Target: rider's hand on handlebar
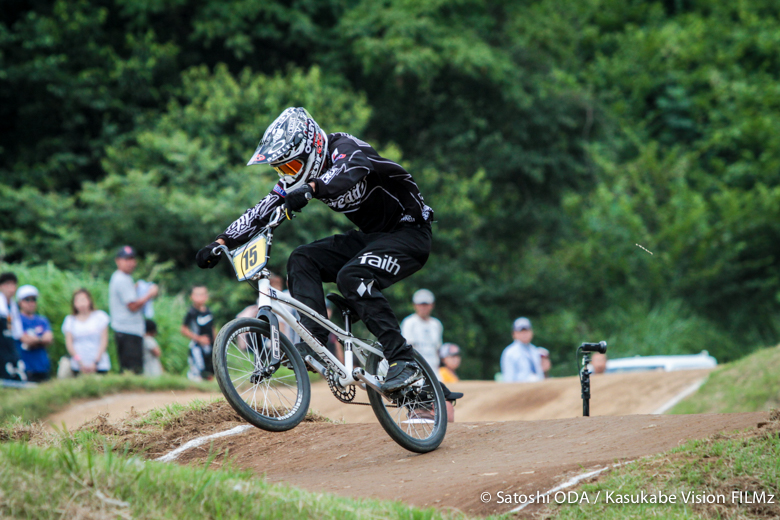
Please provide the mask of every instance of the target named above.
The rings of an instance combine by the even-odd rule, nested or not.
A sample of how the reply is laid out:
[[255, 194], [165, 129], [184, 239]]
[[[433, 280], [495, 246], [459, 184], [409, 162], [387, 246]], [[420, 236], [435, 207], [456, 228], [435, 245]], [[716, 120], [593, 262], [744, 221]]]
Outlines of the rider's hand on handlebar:
[[212, 243], [200, 249], [196, 255], [196, 260], [197, 264], [201, 269], [212, 268], [216, 266], [220, 259], [220, 256], [212, 254], [213, 249], [221, 245], [219, 242], [213, 242]]
[[285, 198], [285, 204], [287, 208], [298, 213], [306, 206], [313, 195], [313, 188], [307, 184], [288, 193]]

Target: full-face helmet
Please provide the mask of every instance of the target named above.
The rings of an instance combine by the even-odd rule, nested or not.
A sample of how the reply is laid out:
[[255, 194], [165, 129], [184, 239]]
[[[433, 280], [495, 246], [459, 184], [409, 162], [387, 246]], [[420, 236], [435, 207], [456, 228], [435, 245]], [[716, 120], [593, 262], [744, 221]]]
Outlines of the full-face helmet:
[[286, 191], [293, 190], [318, 177], [323, 169], [327, 152], [327, 136], [306, 110], [301, 107], [291, 107], [286, 109], [266, 130], [248, 165], [269, 164], [278, 174]]

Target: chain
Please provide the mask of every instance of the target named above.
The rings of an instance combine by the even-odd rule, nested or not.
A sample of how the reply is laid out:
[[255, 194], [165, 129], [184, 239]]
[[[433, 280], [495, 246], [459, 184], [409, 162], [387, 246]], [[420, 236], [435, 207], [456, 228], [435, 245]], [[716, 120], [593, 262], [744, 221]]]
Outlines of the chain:
[[364, 405], [371, 405], [367, 402], [355, 402], [353, 401], [356, 395], [356, 389], [355, 385], [349, 385], [346, 390], [334, 382], [335, 375], [333, 371], [329, 371], [328, 374], [327, 380], [329, 388], [333, 394], [338, 400], [347, 404]]

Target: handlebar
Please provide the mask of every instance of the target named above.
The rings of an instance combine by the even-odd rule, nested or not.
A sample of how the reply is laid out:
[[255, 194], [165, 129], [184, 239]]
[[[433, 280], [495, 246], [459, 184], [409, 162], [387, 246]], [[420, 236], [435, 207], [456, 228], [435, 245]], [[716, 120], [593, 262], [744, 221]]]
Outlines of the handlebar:
[[[273, 214], [265, 228], [270, 230], [276, 228], [285, 220], [292, 220], [295, 215], [287, 209], [286, 205], [282, 204], [274, 210]], [[227, 257], [230, 257], [230, 252], [226, 245], [220, 245], [212, 249], [211, 256], [220, 256], [224, 250]], [[311, 195], [307, 193], [307, 199], [311, 199]]]

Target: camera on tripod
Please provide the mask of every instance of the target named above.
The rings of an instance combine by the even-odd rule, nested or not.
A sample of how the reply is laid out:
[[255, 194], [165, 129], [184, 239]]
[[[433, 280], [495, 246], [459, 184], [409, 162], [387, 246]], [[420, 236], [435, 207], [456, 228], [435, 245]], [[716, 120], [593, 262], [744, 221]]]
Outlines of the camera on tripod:
[[583, 401], [583, 416], [589, 416], [589, 403], [591, 395], [590, 388], [590, 377], [589, 366], [591, 359], [591, 353], [595, 353], [605, 354], [607, 351], [607, 345], [606, 341], [601, 341], [597, 343], [582, 343], [577, 350], [577, 360], [579, 368], [579, 376], [581, 384], [581, 394]]

